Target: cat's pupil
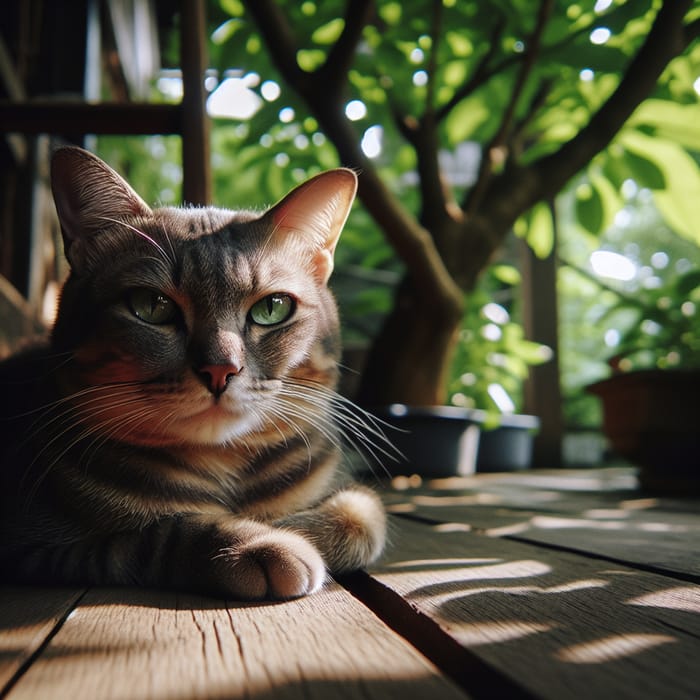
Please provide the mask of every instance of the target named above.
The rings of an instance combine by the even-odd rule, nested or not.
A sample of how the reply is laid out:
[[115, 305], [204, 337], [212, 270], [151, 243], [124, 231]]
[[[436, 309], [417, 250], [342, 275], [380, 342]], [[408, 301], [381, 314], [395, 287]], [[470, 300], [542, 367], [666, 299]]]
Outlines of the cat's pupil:
[[265, 297], [257, 302], [251, 307], [249, 316], [252, 322], [258, 325], [269, 326], [281, 323], [289, 319], [293, 314], [295, 310], [295, 301], [290, 295], [283, 293], [274, 293]]
[[168, 323], [174, 320], [176, 313], [176, 307], [173, 301], [160, 292], [154, 290], [143, 288], [138, 288], [130, 291], [128, 300], [130, 308], [136, 317], [150, 324], [163, 324]]

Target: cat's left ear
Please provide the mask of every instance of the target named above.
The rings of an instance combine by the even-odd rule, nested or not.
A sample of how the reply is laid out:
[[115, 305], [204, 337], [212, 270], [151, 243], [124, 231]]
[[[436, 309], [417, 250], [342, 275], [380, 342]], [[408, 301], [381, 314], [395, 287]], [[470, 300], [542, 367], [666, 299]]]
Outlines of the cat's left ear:
[[322, 285], [327, 282], [333, 269], [333, 257], [336, 245], [351, 208], [357, 189], [357, 176], [351, 169], [340, 168], [321, 173], [298, 186], [268, 212], [266, 216], [272, 217], [275, 237], [291, 235], [312, 244], [314, 252], [313, 263], [316, 277]]
[[51, 180], [54, 199], [63, 234], [65, 253], [72, 266], [82, 258], [82, 250], [89, 239], [114, 223], [124, 219], [137, 216], [146, 217], [152, 213], [148, 206], [121, 176], [95, 155], [79, 147], [62, 147], [54, 152], [51, 165]]

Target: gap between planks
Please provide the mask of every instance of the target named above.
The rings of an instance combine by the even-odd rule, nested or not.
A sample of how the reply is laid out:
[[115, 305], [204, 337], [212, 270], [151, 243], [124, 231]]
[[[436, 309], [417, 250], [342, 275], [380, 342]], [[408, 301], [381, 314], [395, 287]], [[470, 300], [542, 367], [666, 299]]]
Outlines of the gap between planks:
[[700, 648], [700, 586], [684, 585], [667, 576], [651, 574], [622, 565], [613, 566], [578, 553], [561, 552], [536, 543], [490, 537], [402, 518], [393, 528], [401, 533], [383, 559], [369, 571], [373, 585], [388, 588], [409, 607], [430, 619], [483, 663], [542, 700], [585, 699], [596, 696], [655, 700], [659, 697], [696, 700], [700, 679], [696, 661]]
[[[0, 601], [0, 640], [6, 640], [0, 647], [2, 658], [0, 662], [0, 700], [6, 698], [14, 687], [34, 662], [44, 651], [86, 594], [87, 590], [46, 589], [37, 597], [36, 590], [17, 588], [3, 591], [4, 599]], [[28, 611], [25, 606], [30, 606], [37, 622], [27, 624]], [[24, 647], [20, 652], [12, 653], [14, 647]], [[17, 628], [9, 633], [2, 629], [8, 629], [13, 625]]]
[[535, 696], [487, 664], [443, 630], [436, 622], [391, 589], [365, 572], [361, 571], [341, 577], [338, 582], [383, 621], [391, 629], [406, 640], [471, 697], [476, 700], [480, 698], [507, 698], [511, 700], [534, 700]]

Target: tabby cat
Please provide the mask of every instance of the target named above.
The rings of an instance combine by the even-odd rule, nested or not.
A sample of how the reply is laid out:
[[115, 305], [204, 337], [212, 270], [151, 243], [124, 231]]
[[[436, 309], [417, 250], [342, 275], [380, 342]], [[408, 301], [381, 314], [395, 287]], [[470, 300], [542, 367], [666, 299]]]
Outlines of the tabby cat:
[[85, 150], [69, 147], [56, 150], [52, 163], [52, 186], [71, 272], [62, 292], [57, 318], [49, 343], [6, 360], [0, 367], [0, 503], [0, 571], [3, 578], [22, 582], [166, 587], [240, 599], [288, 599], [317, 591], [328, 575], [364, 567], [380, 555], [385, 541], [385, 514], [374, 492], [345, 479], [339, 466], [342, 417], [351, 428], [360, 420], [334, 391], [339, 350], [338, 313], [327, 284], [333, 265], [333, 252], [357, 190], [355, 173], [345, 169], [330, 170], [305, 182], [265, 213], [207, 208], [150, 208], [116, 172]]

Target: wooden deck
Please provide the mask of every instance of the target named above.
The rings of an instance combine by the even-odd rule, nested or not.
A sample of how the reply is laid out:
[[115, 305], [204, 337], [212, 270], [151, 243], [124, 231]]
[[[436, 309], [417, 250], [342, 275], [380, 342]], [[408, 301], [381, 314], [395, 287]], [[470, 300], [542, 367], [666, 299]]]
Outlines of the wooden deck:
[[391, 546], [378, 567], [329, 585], [316, 596], [280, 604], [240, 604], [162, 592], [121, 589], [0, 589], [0, 698], [119, 699], [259, 698], [380, 699], [505, 698], [669, 700], [700, 697], [700, 501], [650, 497], [636, 491], [633, 473], [624, 469], [491, 475], [417, 485], [406, 480], [385, 491], [391, 515]]

